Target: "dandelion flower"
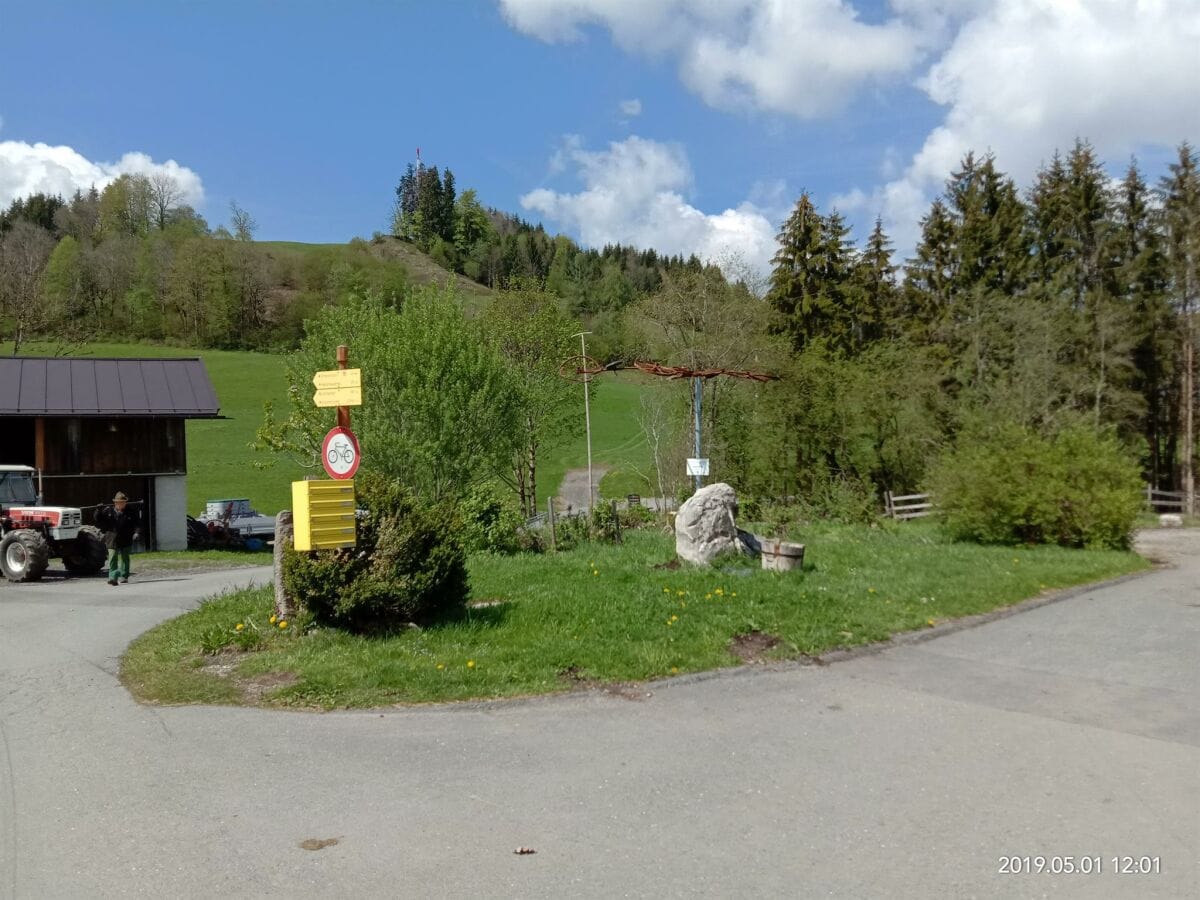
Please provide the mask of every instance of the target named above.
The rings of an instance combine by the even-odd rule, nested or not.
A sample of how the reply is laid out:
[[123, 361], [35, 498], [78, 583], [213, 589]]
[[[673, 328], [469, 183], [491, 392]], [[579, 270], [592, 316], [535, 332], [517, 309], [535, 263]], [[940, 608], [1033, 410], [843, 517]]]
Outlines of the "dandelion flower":
[[670, 593], [670, 589], [668, 587], [664, 587], [663, 590], [664, 593], [668, 594]]
[[928, 618], [927, 623], [931, 627], [935, 625], [935, 620], [933, 619], [929, 619]]
[[444, 669], [444, 664], [440, 663], [438, 663], [436, 667], [439, 671]]
[[686, 596], [686, 592], [681, 590], [677, 592], [677, 596], [681, 597]]
[[737, 593], [736, 592], [732, 592], [731, 595], [732, 597], [736, 597], [737, 595]]
[[871, 587], [867, 589], [869, 593], [876, 593], [876, 589], [872, 587]]
[[723, 588], [719, 588], [715, 589], [714, 593], [719, 596], [723, 594]]
[[467, 668], [472, 669], [475, 667], [475, 661], [473, 660], [468, 660], [466, 664]]
[[705, 595], [705, 599], [712, 599], [713, 595], [714, 594], [709, 593]]
[[281, 629], [285, 629], [289, 626], [286, 620], [280, 620], [277, 626]]
[[671, 621], [673, 622], [678, 620], [678, 616], [676, 615], [672, 615], [671, 617]]
[[242, 631], [245, 627], [243, 623], [238, 623], [235, 627], [236, 632], [237, 631]]
[[678, 667], [671, 667], [670, 671], [672, 675], [673, 674], [677, 674], [679, 671]]
[[600, 573], [596, 570], [592, 570], [594, 571], [592, 572], [593, 576], [598, 576], [599, 574]]
[[269, 623], [271, 624], [275, 624], [278, 620], [276, 615], [272, 615], [269, 619]]

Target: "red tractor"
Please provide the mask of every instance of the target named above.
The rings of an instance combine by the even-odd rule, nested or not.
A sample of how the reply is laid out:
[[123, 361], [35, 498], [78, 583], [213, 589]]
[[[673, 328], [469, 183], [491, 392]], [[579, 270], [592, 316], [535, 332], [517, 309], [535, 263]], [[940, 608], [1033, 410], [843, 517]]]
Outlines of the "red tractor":
[[38, 506], [39, 495], [34, 480], [37, 470], [27, 466], [0, 465], [0, 571], [7, 580], [14, 582], [37, 581], [44, 575], [51, 558], [61, 557], [68, 572], [74, 575], [93, 575], [104, 569], [107, 553], [100, 531], [95, 527], [82, 524], [82, 511], [78, 508]]

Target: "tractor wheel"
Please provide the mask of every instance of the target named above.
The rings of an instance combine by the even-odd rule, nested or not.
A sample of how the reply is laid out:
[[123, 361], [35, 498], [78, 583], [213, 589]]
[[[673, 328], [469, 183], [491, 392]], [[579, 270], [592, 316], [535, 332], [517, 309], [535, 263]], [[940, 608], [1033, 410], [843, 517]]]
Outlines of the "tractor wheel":
[[63, 562], [69, 573], [78, 576], [86, 576], [98, 574], [105, 568], [107, 557], [107, 549], [103, 541], [101, 532], [95, 526], [82, 526], [78, 535], [70, 544], [63, 545]]
[[6, 579], [12, 582], [26, 582], [39, 580], [47, 569], [50, 555], [48, 543], [42, 535], [37, 532], [26, 529], [10, 531], [0, 542], [0, 569]]

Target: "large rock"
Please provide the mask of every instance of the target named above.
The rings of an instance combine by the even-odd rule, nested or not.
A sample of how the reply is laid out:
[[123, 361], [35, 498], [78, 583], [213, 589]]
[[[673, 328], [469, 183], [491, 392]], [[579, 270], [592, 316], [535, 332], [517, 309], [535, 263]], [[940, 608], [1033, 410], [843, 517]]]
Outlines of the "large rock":
[[720, 554], [730, 552], [746, 552], [748, 549], [740, 537], [735, 522], [738, 506], [735, 492], [728, 484], [716, 483], [700, 489], [679, 508], [675, 522], [677, 555], [683, 560], [702, 565], [708, 565]]

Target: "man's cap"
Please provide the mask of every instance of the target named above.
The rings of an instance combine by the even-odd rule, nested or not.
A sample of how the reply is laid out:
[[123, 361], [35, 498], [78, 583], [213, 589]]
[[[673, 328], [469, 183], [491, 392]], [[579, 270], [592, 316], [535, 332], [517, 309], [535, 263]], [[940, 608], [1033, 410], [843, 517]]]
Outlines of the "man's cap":
[[118, 491], [115, 495], [113, 499], [114, 502], [119, 501], [127, 501], [128, 497], [122, 492]]

